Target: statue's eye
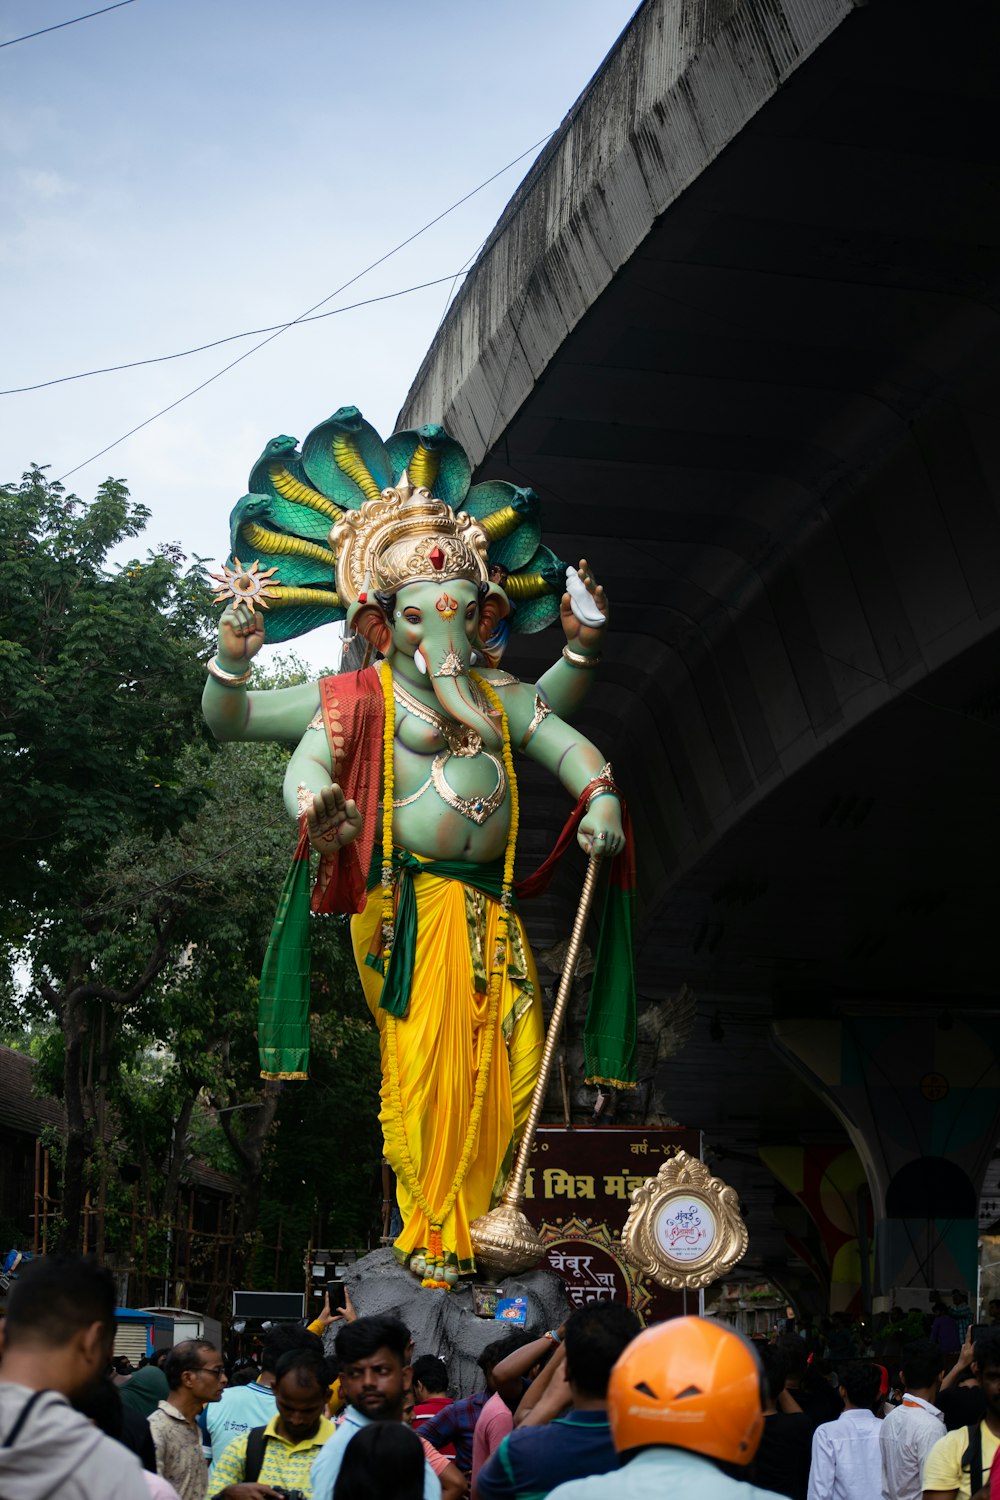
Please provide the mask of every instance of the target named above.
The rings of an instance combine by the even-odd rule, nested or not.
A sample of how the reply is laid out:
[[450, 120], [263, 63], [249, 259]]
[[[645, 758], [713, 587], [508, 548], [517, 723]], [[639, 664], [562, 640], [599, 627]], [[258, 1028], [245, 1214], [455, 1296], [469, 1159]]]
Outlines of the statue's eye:
[[421, 622], [421, 615], [418, 609], [409, 608], [403, 611], [403, 616], [406, 621], [411, 624], [416, 625]]
[[477, 607], [475, 603], [470, 603], [467, 607], [465, 616], [466, 620], [472, 620], [476, 617]]

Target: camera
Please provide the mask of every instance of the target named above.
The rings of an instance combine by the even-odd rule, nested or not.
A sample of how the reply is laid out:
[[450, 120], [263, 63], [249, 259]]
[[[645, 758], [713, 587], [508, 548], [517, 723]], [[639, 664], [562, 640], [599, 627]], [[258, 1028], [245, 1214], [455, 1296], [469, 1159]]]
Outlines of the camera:
[[274, 1494], [283, 1497], [283, 1500], [306, 1500], [305, 1492], [298, 1489], [287, 1489], [283, 1487], [275, 1486], [271, 1486]]

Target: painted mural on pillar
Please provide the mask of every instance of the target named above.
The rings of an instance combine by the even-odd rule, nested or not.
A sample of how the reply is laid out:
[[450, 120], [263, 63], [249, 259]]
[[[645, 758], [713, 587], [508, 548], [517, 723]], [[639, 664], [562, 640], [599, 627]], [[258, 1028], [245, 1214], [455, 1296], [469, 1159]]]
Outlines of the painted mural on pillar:
[[[863, 1301], [858, 1230], [859, 1190], [867, 1187], [863, 1164], [853, 1147], [838, 1145], [759, 1146], [760, 1158], [783, 1186], [799, 1200], [815, 1226], [823, 1256], [819, 1262], [812, 1248], [791, 1235], [786, 1236], [792, 1248], [824, 1284], [829, 1310], [861, 1314]], [[871, 1245], [871, 1204], [864, 1203], [867, 1241]]]
[[779, 1049], [842, 1121], [864, 1167], [874, 1209], [874, 1297], [886, 1297], [902, 1287], [972, 1287], [976, 1285], [979, 1192], [1000, 1128], [1000, 1022], [990, 1017], [953, 1017], [944, 1008], [936, 1013], [890, 1017], [848, 1013], [824, 1019], [782, 1019], [773, 1028]]

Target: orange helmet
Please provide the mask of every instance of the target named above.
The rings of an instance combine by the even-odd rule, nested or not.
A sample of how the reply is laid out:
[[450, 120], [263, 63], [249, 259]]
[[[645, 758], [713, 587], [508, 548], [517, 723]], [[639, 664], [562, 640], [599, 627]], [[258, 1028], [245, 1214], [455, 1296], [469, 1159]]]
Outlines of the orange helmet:
[[764, 1428], [761, 1369], [750, 1345], [739, 1335], [715, 1322], [692, 1316], [673, 1319], [644, 1330], [626, 1348], [612, 1371], [608, 1392], [609, 1419], [614, 1446], [620, 1452], [656, 1445], [673, 1446], [736, 1465], [747, 1466], [756, 1453]]

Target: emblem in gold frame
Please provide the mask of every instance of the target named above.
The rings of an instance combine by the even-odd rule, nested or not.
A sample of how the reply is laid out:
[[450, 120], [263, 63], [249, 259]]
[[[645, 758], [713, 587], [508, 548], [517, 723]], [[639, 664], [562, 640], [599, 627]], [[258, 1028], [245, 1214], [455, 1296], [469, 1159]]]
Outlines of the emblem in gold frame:
[[621, 1235], [622, 1247], [633, 1266], [665, 1287], [676, 1290], [701, 1288], [725, 1275], [745, 1254], [749, 1239], [735, 1190], [713, 1175], [703, 1163], [681, 1150], [632, 1193], [632, 1206]]

